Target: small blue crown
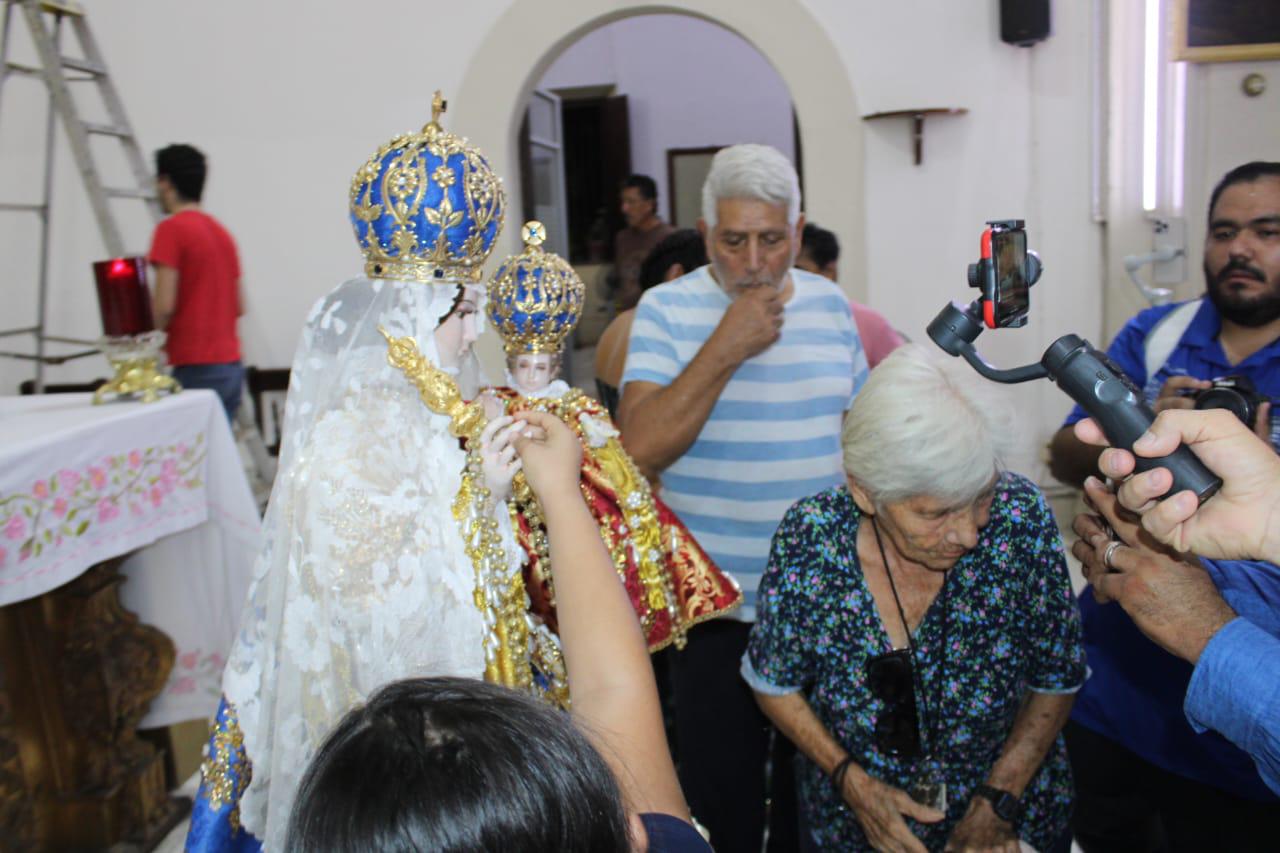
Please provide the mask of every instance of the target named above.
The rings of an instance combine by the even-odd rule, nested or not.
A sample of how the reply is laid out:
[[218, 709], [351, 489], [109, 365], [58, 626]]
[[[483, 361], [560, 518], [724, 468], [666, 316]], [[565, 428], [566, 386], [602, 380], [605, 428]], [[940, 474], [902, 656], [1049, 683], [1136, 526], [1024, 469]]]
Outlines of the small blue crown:
[[355, 173], [350, 192], [350, 214], [357, 238], [366, 258], [365, 272], [369, 277], [424, 281], [479, 281], [484, 264], [501, 230], [505, 203], [502, 184], [478, 149], [440, 127], [439, 119], [446, 105], [438, 90], [433, 101], [432, 120], [419, 133], [398, 136], [382, 147]]
[[547, 234], [541, 222], [529, 221], [521, 231], [526, 247], [521, 254], [508, 258], [499, 267], [488, 286], [488, 314], [503, 339], [505, 352], [512, 356], [528, 353], [558, 353], [579, 320], [585, 296], [585, 286], [571, 266], [563, 258], [540, 248]]

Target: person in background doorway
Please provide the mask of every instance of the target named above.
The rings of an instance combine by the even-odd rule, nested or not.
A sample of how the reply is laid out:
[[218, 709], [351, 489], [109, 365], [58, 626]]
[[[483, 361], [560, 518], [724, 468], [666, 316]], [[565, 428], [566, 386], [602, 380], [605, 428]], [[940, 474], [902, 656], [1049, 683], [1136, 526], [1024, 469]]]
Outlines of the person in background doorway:
[[153, 311], [157, 327], [167, 332], [166, 352], [175, 378], [186, 388], [207, 388], [219, 394], [229, 419], [234, 419], [241, 397], [244, 372], [235, 322], [245, 312], [240, 283], [241, 274], [236, 245], [228, 231], [213, 217], [203, 211], [200, 204], [207, 171], [205, 156], [191, 145], [177, 144], [156, 151], [156, 188], [161, 204], [168, 216], [155, 229], [148, 258], [154, 269]]
[[616, 304], [619, 312], [634, 308], [640, 297], [641, 291], [639, 280], [640, 266], [651, 250], [675, 229], [658, 216], [657, 186], [653, 179], [646, 175], [635, 174], [623, 180], [620, 191], [620, 207], [627, 224], [615, 237], [615, 264], [617, 276]]
[[[708, 260], [703, 237], [694, 229], [680, 229], [671, 233], [655, 246], [641, 264], [639, 275], [640, 294], [659, 284], [677, 279], [707, 264]], [[619, 384], [622, 377], [627, 354], [627, 345], [635, 312], [633, 308], [619, 313], [602, 334], [597, 345], [595, 360], [596, 383], [600, 400], [608, 409], [611, 416], [616, 417]]]
[[[905, 341], [880, 313], [851, 299], [849, 303], [866, 354], [869, 368], [873, 368], [891, 352]], [[840, 249], [838, 239], [834, 233], [813, 223], [807, 223], [803, 230], [801, 251], [795, 264], [798, 268], [821, 275], [833, 281], [838, 281], [837, 272]]]

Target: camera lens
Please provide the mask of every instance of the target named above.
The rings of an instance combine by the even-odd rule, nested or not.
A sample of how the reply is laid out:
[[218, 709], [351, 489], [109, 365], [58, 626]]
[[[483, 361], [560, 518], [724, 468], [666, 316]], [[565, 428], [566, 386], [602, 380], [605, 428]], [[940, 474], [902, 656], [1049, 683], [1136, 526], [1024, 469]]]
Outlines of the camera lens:
[[1217, 387], [1205, 391], [1196, 397], [1195, 408], [1201, 410], [1218, 408], [1230, 411], [1246, 425], [1252, 428], [1257, 416], [1257, 406], [1256, 402], [1240, 392], [1231, 388]]

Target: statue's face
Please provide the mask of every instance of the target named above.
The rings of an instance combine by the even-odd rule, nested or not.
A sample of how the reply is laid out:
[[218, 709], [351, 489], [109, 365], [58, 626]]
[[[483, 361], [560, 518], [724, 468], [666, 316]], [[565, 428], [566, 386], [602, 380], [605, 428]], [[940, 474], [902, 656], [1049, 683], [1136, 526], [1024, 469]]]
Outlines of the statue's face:
[[477, 311], [481, 301], [482, 291], [474, 286], [468, 285], [464, 289], [461, 297], [451, 313], [435, 330], [434, 337], [441, 368], [456, 368], [467, 354], [478, 337]]
[[543, 353], [539, 354], [524, 354], [517, 356], [511, 369], [512, 376], [521, 391], [532, 392], [539, 391], [547, 387], [556, 377], [558, 366], [555, 362], [556, 358], [552, 354]]

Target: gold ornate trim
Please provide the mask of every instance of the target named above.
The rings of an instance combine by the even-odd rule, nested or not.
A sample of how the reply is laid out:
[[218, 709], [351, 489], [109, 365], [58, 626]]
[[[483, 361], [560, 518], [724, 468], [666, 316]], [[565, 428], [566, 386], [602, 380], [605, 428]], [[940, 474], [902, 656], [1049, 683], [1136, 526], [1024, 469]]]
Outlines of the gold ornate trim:
[[477, 439], [485, 426], [486, 420], [482, 407], [478, 402], [467, 403], [463, 401], [456, 383], [450, 375], [440, 370], [421, 354], [416, 342], [412, 337], [393, 337], [383, 326], [377, 328], [388, 342], [388, 363], [399, 370], [417, 389], [424, 404], [433, 412], [450, 417], [450, 432], [456, 437], [469, 440]]
[[483, 272], [482, 263], [473, 266], [468, 262], [460, 261], [444, 265], [423, 261], [395, 261], [387, 259], [376, 259], [367, 261], [365, 268], [366, 275], [372, 278], [403, 280], [454, 287], [460, 280], [464, 283], [476, 283], [481, 281]]
[[[395, 338], [379, 326], [388, 343], [388, 360], [417, 388], [424, 403], [431, 411], [449, 417], [451, 434], [467, 441], [467, 454], [459, 490], [451, 507], [476, 575], [474, 603], [486, 624], [484, 643], [486, 681], [539, 694], [560, 707], [569, 707], [569, 693], [563, 660], [553, 635], [528, 614], [529, 602], [521, 569], [511, 570], [493, 510], [492, 496], [484, 481], [482, 462], [477, 441], [487, 421], [479, 403], [464, 403], [454, 380], [422, 355], [412, 337]], [[536, 684], [533, 669], [535, 664], [545, 682]]]
[[240, 829], [240, 801], [251, 780], [251, 770], [244, 752], [243, 736], [234, 707], [228, 702], [225, 707], [223, 724], [214, 723], [209, 752], [201, 766], [203, 785], [211, 810], [215, 812], [230, 804], [234, 805], [227, 818], [233, 834]]

